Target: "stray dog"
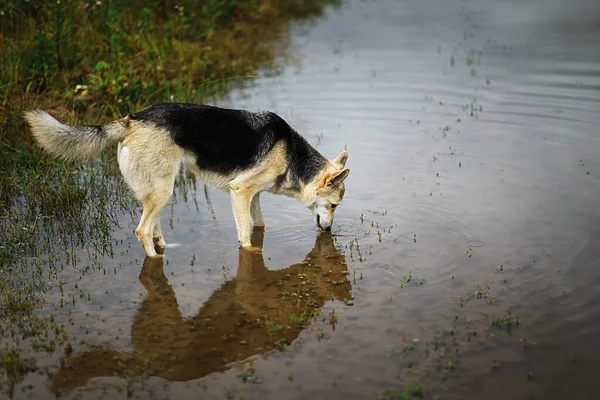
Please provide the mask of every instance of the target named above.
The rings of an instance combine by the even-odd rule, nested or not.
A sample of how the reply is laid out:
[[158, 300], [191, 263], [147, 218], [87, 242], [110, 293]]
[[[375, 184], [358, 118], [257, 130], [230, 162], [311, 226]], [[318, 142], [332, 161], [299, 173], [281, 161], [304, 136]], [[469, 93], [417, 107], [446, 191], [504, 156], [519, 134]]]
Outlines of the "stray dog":
[[345, 188], [344, 182], [350, 171], [345, 165], [349, 154], [343, 150], [333, 161], [325, 158], [279, 116], [271, 112], [253, 112], [186, 103], [160, 103], [105, 125], [71, 126], [61, 123], [42, 110], [25, 111], [24, 115], [39, 146], [54, 155], [70, 160], [88, 160], [98, 157], [103, 149], [112, 143], [118, 143], [118, 163], [125, 181], [143, 206], [143, 212], [135, 233], [148, 257], [153, 257], [167, 245], [161, 232], [160, 213], [172, 193], [176, 175], [182, 165], [199, 176], [207, 184], [230, 193], [239, 241], [242, 248], [250, 248], [251, 218], [254, 226], [265, 226], [260, 206], [260, 193], [265, 191], [294, 198], [309, 208], [321, 230], [331, 231], [335, 209], [343, 199]]

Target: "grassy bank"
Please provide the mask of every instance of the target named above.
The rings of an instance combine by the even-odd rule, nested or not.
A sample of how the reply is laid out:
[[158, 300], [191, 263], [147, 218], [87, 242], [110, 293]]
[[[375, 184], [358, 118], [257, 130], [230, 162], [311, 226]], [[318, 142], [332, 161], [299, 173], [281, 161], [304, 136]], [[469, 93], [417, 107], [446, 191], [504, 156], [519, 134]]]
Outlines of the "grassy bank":
[[32, 340], [38, 348], [50, 351], [64, 347], [67, 340], [63, 328], [50, 318], [35, 317], [49, 278], [60, 283], [60, 270], [67, 265], [75, 265], [86, 251], [91, 259], [113, 252], [111, 234], [123, 212], [135, 212], [136, 204], [118, 176], [113, 152], [108, 152], [98, 161], [86, 164], [61, 162], [45, 155], [34, 145], [20, 115], [23, 110], [37, 108], [49, 110], [66, 123], [100, 123], [112, 120], [158, 101], [203, 102], [208, 97], [227, 93], [231, 86], [251, 79], [259, 68], [272, 68], [285, 45], [287, 23], [293, 19], [306, 18], [320, 14], [325, 6], [339, 2], [335, 0], [288, 1], [282, 0], [175, 0], [49, 1], [4, 0], [0, 5], [0, 167], [0, 344], [0, 386], [11, 395], [16, 384], [38, 366], [30, 356]]

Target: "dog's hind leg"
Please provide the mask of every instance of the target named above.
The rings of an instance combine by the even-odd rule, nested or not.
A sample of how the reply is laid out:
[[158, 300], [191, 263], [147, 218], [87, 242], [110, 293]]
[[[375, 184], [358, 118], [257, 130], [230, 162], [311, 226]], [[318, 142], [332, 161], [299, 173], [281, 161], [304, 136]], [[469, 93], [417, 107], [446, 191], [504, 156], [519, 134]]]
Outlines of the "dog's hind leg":
[[169, 133], [153, 126], [141, 124], [137, 126], [123, 142], [118, 145], [118, 162], [125, 181], [135, 194], [136, 198], [142, 202], [143, 210], [140, 222], [135, 232], [148, 257], [152, 257], [157, 255], [153, 241], [156, 237], [157, 247], [164, 245], [160, 228], [160, 214], [167, 200], [172, 193], [176, 174], [180, 167], [183, 149], [174, 144]]
[[257, 192], [252, 199], [250, 209], [251, 216], [253, 225], [256, 227], [264, 227], [265, 224], [262, 212], [260, 206], [260, 192]]
[[157, 255], [154, 245], [153, 239], [155, 230], [156, 219], [160, 218], [160, 214], [167, 200], [170, 195], [170, 191], [156, 191], [151, 193], [142, 199], [143, 211], [140, 222], [135, 231], [138, 238], [148, 257], [153, 257]]

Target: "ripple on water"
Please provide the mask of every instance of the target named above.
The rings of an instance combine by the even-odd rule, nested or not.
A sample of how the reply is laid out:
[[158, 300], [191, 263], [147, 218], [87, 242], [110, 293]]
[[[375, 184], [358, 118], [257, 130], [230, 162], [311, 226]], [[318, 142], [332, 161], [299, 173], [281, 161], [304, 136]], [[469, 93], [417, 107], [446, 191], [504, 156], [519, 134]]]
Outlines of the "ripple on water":
[[316, 225], [309, 211], [301, 209], [288, 209], [284, 207], [270, 208], [263, 206], [263, 211], [265, 215], [266, 231], [270, 236], [275, 238], [277, 243], [282, 244], [290, 244], [309, 239], [312, 240], [316, 237], [317, 229]]
[[366, 222], [362, 224], [355, 219], [345, 218], [336, 218], [333, 231], [338, 237], [351, 239], [355, 238], [359, 240], [372, 236], [372, 231], [369, 226]]
[[[274, 238], [278, 244], [291, 244], [306, 240], [314, 240], [319, 233], [319, 230], [314, 221], [312, 216], [308, 216], [305, 210], [294, 211], [281, 209], [273, 212], [269, 212], [266, 221], [267, 225], [266, 230], [270, 237]], [[333, 225], [333, 234], [341, 238], [348, 239], [362, 239], [370, 236], [371, 232], [367, 226], [348, 218], [336, 218]]]
[[477, 240], [472, 240], [465, 243], [470, 247], [484, 247], [485, 245], [485, 243], [481, 241]]

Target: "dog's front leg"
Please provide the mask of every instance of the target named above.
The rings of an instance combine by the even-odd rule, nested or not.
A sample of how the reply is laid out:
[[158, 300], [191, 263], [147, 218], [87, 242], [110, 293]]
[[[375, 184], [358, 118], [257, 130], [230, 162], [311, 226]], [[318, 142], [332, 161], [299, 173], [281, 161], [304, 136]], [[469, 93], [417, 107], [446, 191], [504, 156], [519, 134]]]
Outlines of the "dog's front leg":
[[232, 200], [233, 209], [237, 230], [239, 243], [243, 247], [251, 247], [250, 233], [251, 223], [250, 207], [252, 198], [254, 194], [250, 190], [237, 187], [232, 187], [230, 193]]
[[251, 214], [253, 226], [258, 227], [264, 227], [265, 225], [263, 215], [260, 206], [260, 191], [253, 196], [251, 203]]

